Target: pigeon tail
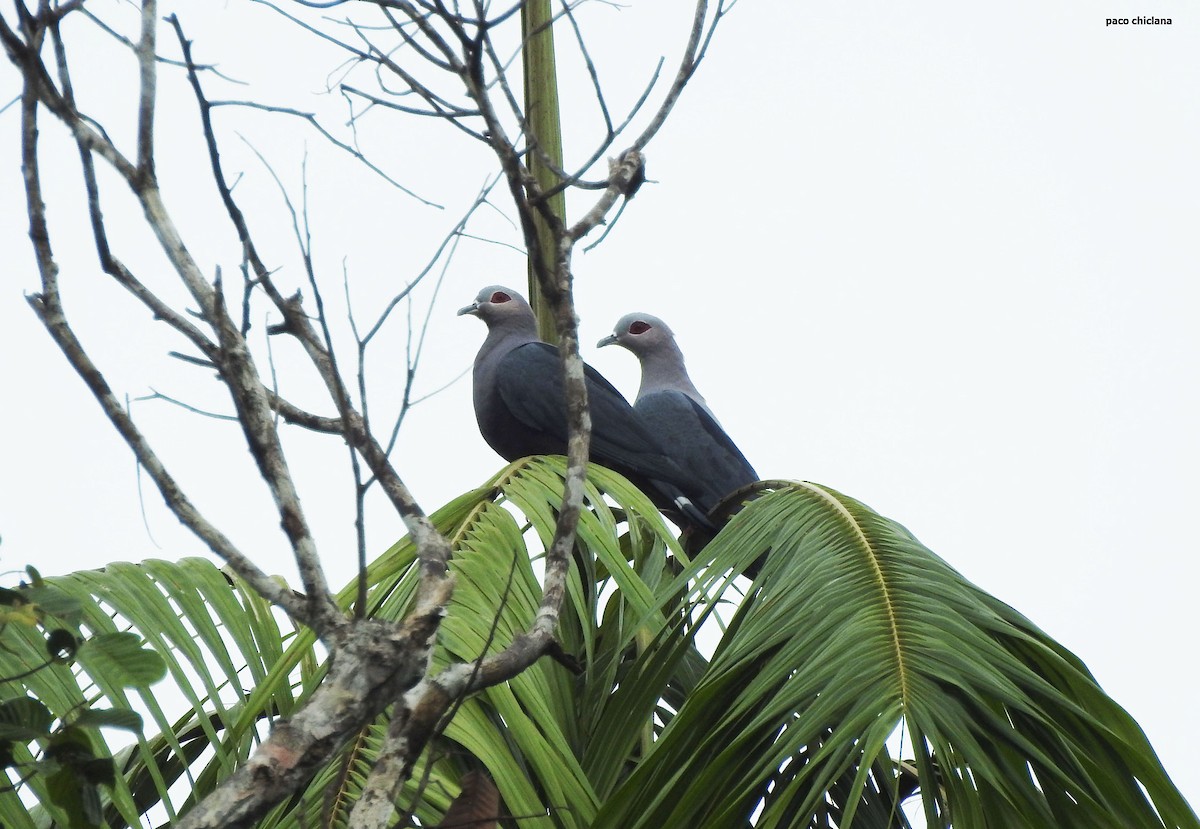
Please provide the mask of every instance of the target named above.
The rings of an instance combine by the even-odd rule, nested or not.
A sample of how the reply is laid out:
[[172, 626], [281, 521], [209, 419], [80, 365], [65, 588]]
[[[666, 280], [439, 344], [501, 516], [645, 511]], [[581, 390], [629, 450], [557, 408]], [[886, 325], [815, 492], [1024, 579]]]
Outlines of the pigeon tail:
[[708, 517], [705, 513], [688, 498], [681, 493], [673, 499], [676, 506], [689, 521], [692, 526], [702, 528], [715, 534], [719, 529]]

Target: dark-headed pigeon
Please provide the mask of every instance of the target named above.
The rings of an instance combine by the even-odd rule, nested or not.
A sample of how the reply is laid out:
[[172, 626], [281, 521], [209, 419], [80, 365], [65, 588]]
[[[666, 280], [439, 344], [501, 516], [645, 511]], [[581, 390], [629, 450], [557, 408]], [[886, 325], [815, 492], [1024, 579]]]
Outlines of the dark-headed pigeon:
[[[481, 289], [474, 302], [457, 312], [477, 316], [488, 325], [488, 333], [476, 357], [473, 372], [473, 399], [478, 424], [485, 441], [505, 459], [511, 461], [534, 454], [566, 454], [567, 430], [564, 384], [556, 348], [538, 339], [534, 314], [524, 297], [509, 288], [495, 285]], [[661, 509], [681, 513], [683, 525], [713, 526], [681, 489], [689, 486], [689, 476], [667, 456], [660, 444], [620, 393], [592, 367], [585, 364], [585, 379], [592, 425], [589, 460], [630, 477]]]
[[707, 513], [729, 493], [758, 479], [756, 472], [720, 425], [691, 381], [672, 331], [662, 320], [652, 315], [636, 313], [623, 316], [615, 326], [614, 333], [598, 341], [598, 347], [617, 344], [625, 347], [638, 358], [642, 369], [641, 383], [634, 407], [668, 454], [694, 480], [691, 491], [697, 505]]

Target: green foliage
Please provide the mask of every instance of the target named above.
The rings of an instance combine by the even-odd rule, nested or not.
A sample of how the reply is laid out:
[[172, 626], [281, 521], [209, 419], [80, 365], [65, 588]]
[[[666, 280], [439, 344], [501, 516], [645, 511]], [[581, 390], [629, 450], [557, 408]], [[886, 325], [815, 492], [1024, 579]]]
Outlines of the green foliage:
[[[83, 605], [69, 593], [46, 583], [34, 567], [26, 568], [31, 581], [13, 589], [0, 589], [0, 618], [3, 622], [0, 644], [0, 681], [21, 683], [34, 694], [0, 700], [0, 767], [11, 769], [37, 791], [58, 825], [75, 828], [101, 825], [101, 786], [113, 787], [117, 774], [98, 729], [113, 728], [140, 733], [143, 719], [128, 708], [91, 709], [88, 699], [80, 698], [49, 708], [38, 690], [57, 676], [72, 676], [70, 665], [76, 658], [84, 672], [102, 674], [116, 688], [145, 687], [163, 678], [166, 664], [160, 655], [144, 648], [142, 638], [131, 632], [104, 632], [84, 637], [78, 628]], [[9, 803], [17, 804], [14, 787], [6, 786], [2, 792]], [[21, 813], [12, 820], [22, 826], [30, 816]]]
[[[30, 742], [39, 738], [48, 736], [55, 717], [42, 703], [29, 697], [17, 697], [0, 702], [0, 740]], [[11, 755], [11, 750], [6, 747], [6, 751]]]
[[166, 666], [162, 658], [156, 653], [142, 649], [142, 639], [134, 633], [110, 633], [93, 638], [78, 654], [79, 663], [89, 674], [106, 676], [113, 682], [123, 687], [147, 686], [161, 680], [166, 674]]
[[[741, 569], [763, 550], [772, 551], [750, 597], [739, 607], [697, 688], [620, 792], [606, 803], [594, 827], [739, 826], [761, 801], [756, 827], [901, 824], [890, 812], [898, 793], [912, 789], [884, 745], [899, 726], [908, 738], [907, 761], [922, 782], [923, 814], [928, 825], [1048, 827], [1197, 826], [1196, 817], [1175, 789], [1135, 722], [1100, 689], [1081, 662], [1010, 607], [976, 588], [900, 526], [837, 492], [812, 484], [785, 484], [746, 507], [707, 549], [692, 571], [709, 581], [724, 568]], [[830, 792], [849, 783], [849, 796], [831, 797]], [[871, 775], [879, 791], [864, 789]]]
[[[647, 499], [618, 475], [593, 468], [559, 632], [561, 643], [585, 668], [579, 677], [546, 658], [510, 682], [461, 701], [446, 729], [432, 743], [398, 802], [426, 824], [440, 820], [468, 770], [483, 765], [521, 827], [887, 827], [908, 825], [897, 804], [916, 790], [930, 827], [1200, 827], [1130, 716], [1102, 692], [1080, 662], [1010, 607], [981, 592], [899, 526], [845, 496], [812, 484], [777, 483], [744, 507], [694, 562], [687, 558]], [[102, 817], [111, 827], [132, 826], [153, 805], [172, 818], [217, 786], [260, 740], [270, 718], [289, 715], [323, 676], [323, 654], [308, 631], [293, 629], [258, 597], [205, 560], [114, 565], [49, 581], [78, 604], [81, 632], [144, 637], [164, 660], [169, 680], [151, 691], [123, 684], [143, 674], [122, 655], [130, 640], [117, 638], [71, 667], [57, 664], [23, 679], [27, 695], [0, 706], [0, 736], [21, 724], [33, 730], [12, 736], [16, 761], [33, 761], [24, 744], [43, 740], [57, 718], [56, 771], [25, 784], [42, 805], [31, 814], [14, 793], [0, 793], [0, 822], [12, 827]], [[540, 558], [552, 534], [564, 469], [560, 458], [531, 458], [512, 464], [482, 488], [457, 498], [432, 517], [453, 543], [457, 588], [440, 636], [435, 668], [500, 650], [532, 620], [540, 598]], [[261, 827], [343, 826], [382, 740], [385, 716], [340, 751], [301, 794], [271, 811]], [[371, 615], [398, 620], [410, 610], [419, 574], [411, 541], [404, 539], [372, 563], [367, 574]], [[89, 760], [113, 756], [94, 726], [136, 728], [120, 711], [131, 706], [145, 712], [151, 737], [127, 730], [136, 742], [118, 749], [111, 787]], [[28, 635], [0, 656], [0, 672], [14, 673], [35, 650]], [[732, 576], [769, 549], [766, 565], [743, 599]], [[68, 806], [59, 802], [69, 782], [93, 793]], [[908, 738], [903, 757], [895, 756], [897, 728]], [[339, 598], [348, 608], [356, 589], [349, 584]], [[707, 659], [694, 641], [701, 625]]]

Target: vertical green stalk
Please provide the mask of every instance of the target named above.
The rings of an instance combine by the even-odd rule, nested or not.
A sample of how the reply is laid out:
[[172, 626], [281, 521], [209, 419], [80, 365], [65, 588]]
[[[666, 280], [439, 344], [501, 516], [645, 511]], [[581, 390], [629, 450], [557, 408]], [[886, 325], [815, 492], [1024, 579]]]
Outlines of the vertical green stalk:
[[[555, 166], [562, 170], [562, 144], [553, 32], [549, 25], [551, 18], [551, 0], [526, 0], [522, 9], [523, 56], [525, 112], [529, 130], [533, 139]], [[545, 341], [556, 343], [558, 338], [551, 310], [543, 297], [534, 267], [535, 257], [530, 251], [528, 276], [530, 302], [537, 318], [539, 334]], [[534, 220], [536, 225], [540, 260], [553, 272], [557, 256], [554, 235], [536, 210]], [[559, 183], [559, 177], [542, 163], [541, 158], [532, 151], [528, 154], [527, 165], [541, 188], [547, 190]], [[549, 208], [565, 224], [565, 193], [560, 193], [549, 199]]]

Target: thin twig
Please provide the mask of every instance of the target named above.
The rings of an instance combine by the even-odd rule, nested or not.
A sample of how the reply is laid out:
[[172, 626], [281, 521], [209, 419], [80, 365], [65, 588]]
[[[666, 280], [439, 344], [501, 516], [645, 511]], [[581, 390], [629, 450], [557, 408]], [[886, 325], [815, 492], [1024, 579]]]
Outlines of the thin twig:
[[234, 415], [229, 415], [205, 410], [191, 405], [170, 396], [158, 392], [152, 388], [151, 394], [138, 397], [133, 400], [140, 402], [146, 401], [161, 400], [181, 408], [191, 413], [217, 420], [237, 422], [238, 418]]
[[719, 0], [714, 18], [706, 33], [705, 28], [708, 7], [707, 0], [698, 0], [693, 17], [693, 25], [676, 76], [663, 101], [649, 124], [632, 144], [631, 149], [642, 150], [662, 127], [686, 85], [696, 71], [706, 52], [717, 25], [726, 12], [723, 0]]
[[[134, 460], [135, 468], [134, 472], [139, 510], [147, 536], [156, 549], [163, 549], [153, 535], [145, 502], [145, 496], [142, 483], [142, 467], [135, 455]], [[125, 409], [132, 419], [131, 400], [127, 394], [125, 400]]]
[[[217, 287], [209, 293], [208, 320], [217, 333], [221, 358], [218, 365], [235, 404], [251, 454], [272, 494], [281, 518], [281, 525], [291, 546], [312, 613], [310, 617], [317, 632], [327, 634], [345, 624], [345, 619], [334, 601], [277, 432], [273, 424], [273, 414], [247, 343], [228, 313], [221, 290]], [[212, 171], [227, 212], [238, 232], [246, 256], [253, 268], [258, 282], [290, 321], [297, 311], [278, 294], [250, 236], [244, 217], [234, 201], [223, 175], [210, 115], [211, 108], [202, 91], [191, 57], [191, 44], [185, 37], [177, 17], [173, 15], [167, 21], [173, 26], [188, 68], [188, 77], [200, 109], [203, 133], [208, 147]]]
[[289, 115], [300, 119], [311, 125], [323, 137], [332, 144], [350, 155], [389, 184], [407, 195], [428, 206], [438, 209], [444, 209], [442, 205], [425, 198], [399, 183], [371, 161], [356, 147], [339, 140], [321, 124], [314, 113], [301, 111], [288, 107], [264, 104], [252, 101], [232, 100], [216, 100], [209, 102], [212, 108], [227, 107], [242, 107], [270, 113]]
[[[138, 48], [131, 40], [115, 30], [85, 7], [82, 0], [73, 0], [73, 5], [96, 26], [118, 42], [135, 52]], [[221, 72], [213, 64], [196, 64], [197, 71], [209, 72], [231, 83], [243, 86], [249, 86], [247, 82], [229, 76]], [[156, 55], [155, 58], [156, 62], [166, 65], [183, 68], [187, 65], [182, 61]], [[63, 4], [58, 10], [65, 9], [68, 4]], [[60, 19], [64, 15], [58, 14]]]
[[459, 220], [442, 240], [429, 260], [413, 279], [408, 282], [402, 290], [391, 299], [362, 339], [363, 344], [369, 343], [384, 325], [394, 308], [417, 287], [432, 270], [445, 251], [457, 238], [479, 207], [486, 202], [487, 197], [498, 182], [498, 177], [494, 177], [484, 183], [481, 189]]
[[180, 520], [262, 595], [285, 610], [297, 620], [306, 621], [311, 618], [306, 603], [258, 568], [195, 508], [132, 421], [67, 321], [59, 296], [58, 269], [52, 250], [41, 189], [37, 147], [37, 110], [40, 94], [36, 80], [27, 75], [22, 104], [22, 158], [31, 237], [42, 283], [42, 291], [26, 298], [71, 365], [85, 382], [111, 422], [157, 485], [168, 505]]

